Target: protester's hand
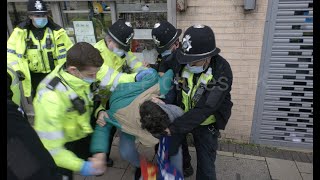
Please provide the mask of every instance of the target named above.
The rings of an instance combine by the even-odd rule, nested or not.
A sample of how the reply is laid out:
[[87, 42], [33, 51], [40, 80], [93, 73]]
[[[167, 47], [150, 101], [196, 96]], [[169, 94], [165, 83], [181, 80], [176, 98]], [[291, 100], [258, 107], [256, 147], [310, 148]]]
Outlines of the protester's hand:
[[168, 136], [171, 136], [171, 132], [170, 132], [169, 128], [167, 128], [163, 131], [166, 131]]
[[135, 78], [137, 82], [141, 81], [143, 78], [144, 77], [147, 75], [152, 74], [154, 71], [155, 73], [155, 70], [151, 68], [147, 68], [149, 69], [143, 70], [139, 72], [138, 73]]
[[149, 68], [150, 68], [150, 64], [148, 62], [144, 61], [143, 62], [143, 66]]
[[98, 117], [96, 123], [100, 126], [102, 127], [106, 125], [106, 122], [104, 118], [109, 118], [108, 114], [104, 111], [100, 111], [98, 115]]
[[161, 104], [165, 104], [165, 102], [164, 102], [160, 99], [157, 97], [152, 97], [151, 100], [152, 102]]

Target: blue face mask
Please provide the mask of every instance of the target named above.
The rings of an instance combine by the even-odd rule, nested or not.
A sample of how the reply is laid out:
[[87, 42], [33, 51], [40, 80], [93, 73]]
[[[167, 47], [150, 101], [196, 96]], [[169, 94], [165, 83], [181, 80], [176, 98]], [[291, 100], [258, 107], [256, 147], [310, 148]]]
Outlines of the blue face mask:
[[203, 72], [204, 70], [203, 65], [201, 66], [190, 66], [188, 63], [187, 66], [186, 66], [189, 71], [195, 74], [198, 74]]
[[82, 80], [90, 84], [91, 84], [96, 81], [95, 79], [91, 78], [83, 78]]
[[34, 23], [35, 27], [40, 28], [42, 28], [46, 26], [48, 22], [48, 19], [46, 17], [43, 17], [39, 18], [34, 18]]
[[121, 49], [115, 47], [114, 49], [113, 47], [113, 52], [120, 57], [122, 57], [125, 53], [125, 51]]
[[163, 57], [171, 54], [173, 52], [171, 50], [167, 50], [162, 53], [161, 54], [162, 58]]

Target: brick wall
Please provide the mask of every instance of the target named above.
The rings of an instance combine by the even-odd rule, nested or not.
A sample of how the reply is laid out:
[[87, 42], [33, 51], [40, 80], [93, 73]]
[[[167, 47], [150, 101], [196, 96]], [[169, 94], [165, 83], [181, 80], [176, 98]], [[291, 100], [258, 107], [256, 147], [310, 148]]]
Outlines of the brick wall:
[[268, 0], [256, 0], [256, 10], [246, 12], [243, 8], [243, 4], [244, 0], [187, 0], [188, 7], [186, 12], [177, 12], [177, 27], [184, 31], [193, 24], [204, 24], [210, 26], [215, 33], [217, 46], [221, 49], [221, 55], [228, 60], [232, 68], [234, 77], [232, 93], [232, 97], [234, 104], [232, 115], [226, 128], [221, 137], [243, 142], [248, 142], [250, 137], [257, 85], [264, 29]]

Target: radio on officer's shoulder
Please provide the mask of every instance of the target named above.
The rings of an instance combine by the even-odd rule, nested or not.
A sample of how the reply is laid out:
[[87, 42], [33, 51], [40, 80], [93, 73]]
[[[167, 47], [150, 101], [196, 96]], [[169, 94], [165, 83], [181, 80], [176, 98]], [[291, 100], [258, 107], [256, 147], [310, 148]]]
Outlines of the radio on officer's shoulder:
[[75, 110], [76, 109], [79, 113], [80, 115], [84, 114], [86, 111], [85, 105], [85, 101], [78, 96], [77, 98], [71, 100], [72, 103]]
[[200, 84], [194, 95], [192, 99], [195, 105], [197, 102], [198, 102], [205, 91], [205, 84], [201, 83]]

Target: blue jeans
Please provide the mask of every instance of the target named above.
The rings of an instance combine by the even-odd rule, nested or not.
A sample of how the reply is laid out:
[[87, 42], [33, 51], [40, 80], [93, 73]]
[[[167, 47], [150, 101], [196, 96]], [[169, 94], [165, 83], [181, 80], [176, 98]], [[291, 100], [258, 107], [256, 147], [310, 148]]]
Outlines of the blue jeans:
[[[139, 154], [136, 147], [135, 141], [135, 137], [131, 135], [121, 132], [120, 136], [119, 147], [120, 154], [121, 158], [129, 162], [136, 167], [140, 167], [140, 163]], [[182, 162], [182, 152], [181, 147], [180, 147], [177, 154], [174, 155], [169, 157], [170, 161], [173, 166], [177, 168], [177, 170], [183, 173]]]

